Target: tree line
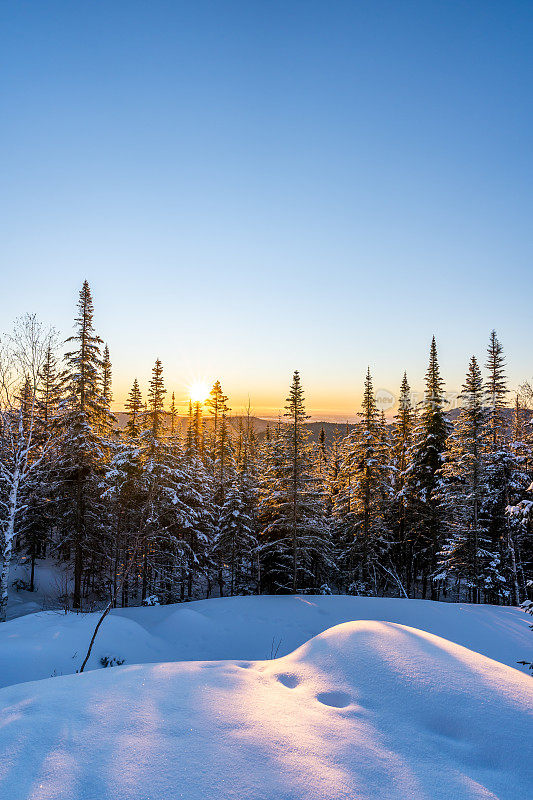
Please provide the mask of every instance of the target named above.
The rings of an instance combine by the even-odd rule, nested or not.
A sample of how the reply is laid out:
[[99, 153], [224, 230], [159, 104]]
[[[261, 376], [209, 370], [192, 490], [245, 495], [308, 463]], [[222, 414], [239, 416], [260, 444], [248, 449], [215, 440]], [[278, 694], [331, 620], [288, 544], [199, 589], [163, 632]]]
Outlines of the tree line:
[[168, 402], [162, 363], [156, 359], [145, 399], [135, 378], [126, 402], [127, 423], [120, 431], [112, 412], [112, 369], [109, 351], [94, 330], [92, 296], [86, 281], [79, 294], [74, 333], [67, 341], [68, 351], [60, 360], [54, 331], [45, 331], [33, 315], [22, 318], [2, 347], [0, 366], [0, 514], [2, 558], [0, 570], [0, 620], [5, 620], [13, 551], [26, 555], [31, 565], [30, 589], [34, 588], [36, 563], [46, 556], [64, 565], [70, 574], [69, 601], [74, 610], [111, 597], [114, 605], [178, 602], [202, 596], [260, 593], [348, 593], [518, 604], [532, 598], [533, 548], [532, 522], [533, 438], [530, 409], [533, 393], [526, 383], [510, 407], [503, 350], [495, 331], [491, 333], [483, 372], [474, 355], [468, 364], [458, 415], [450, 422], [434, 337], [431, 343], [423, 401], [414, 404], [406, 374], [401, 383], [398, 412], [391, 423], [377, 407], [370, 371], [366, 374], [361, 412], [351, 430], [338, 429], [330, 442], [322, 430], [316, 442], [310, 436], [300, 375], [295, 370], [282, 417], [259, 437], [250, 416], [240, 417], [237, 432], [229, 423], [229, 400], [217, 380], [205, 404], [190, 401], [185, 429], [179, 426], [174, 393]]

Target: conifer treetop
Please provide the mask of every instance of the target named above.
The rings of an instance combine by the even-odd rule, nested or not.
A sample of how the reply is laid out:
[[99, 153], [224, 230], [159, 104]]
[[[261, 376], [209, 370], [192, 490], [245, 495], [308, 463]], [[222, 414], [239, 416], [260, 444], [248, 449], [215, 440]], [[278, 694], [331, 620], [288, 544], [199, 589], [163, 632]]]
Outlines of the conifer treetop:
[[149, 383], [148, 400], [148, 416], [151, 432], [154, 438], [158, 438], [162, 432], [164, 425], [164, 397], [166, 390], [164, 386], [162, 362], [158, 357], [152, 369], [152, 376]]

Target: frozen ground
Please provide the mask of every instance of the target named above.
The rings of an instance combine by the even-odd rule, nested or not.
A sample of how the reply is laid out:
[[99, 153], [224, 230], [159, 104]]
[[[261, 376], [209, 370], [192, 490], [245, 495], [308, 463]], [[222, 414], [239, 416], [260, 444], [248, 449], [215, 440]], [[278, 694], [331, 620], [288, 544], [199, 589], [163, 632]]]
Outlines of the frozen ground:
[[387, 800], [413, 798], [429, 800], [516, 799], [531, 796], [533, 781], [531, 750], [533, 695], [531, 677], [434, 635], [405, 626], [383, 622], [348, 622], [325, 631], [288, 656], [268, 661], [183, 662], [121, 667], [9, 687], [0, 691], [2, 712], [0, 796], [15, 800], [111, 800], [230, 800]]
[[[104, 621], [99, 633], [88, 668], [99, 668], [101, 657], [116, 658], [130, 664], [167, 661], [200, 660], [261, 660], [288, 654], [318, 634], [339, 623], [357, 620], [373, 620], [399, 623], [434, 634], [512, 667], [527, 671], [516, 663], [520, 660], [533, 660], [533, 635], [529, 629], [530, 618], [516, 608], [397, 599], [336, 596], [253, 596], [204, 600], [185, 604], [143, 608], [117, 609]], [[57, 611], [46, 611], [21, 617], [0, 626], [0, 686], [73, 673], [80, 667], [99, 614], [67, 614]]]
[[[15, 619], [0, 628], [0, 773], [0, 797], [12, 800], [342, 800], [514, 800], [532, 796], [533, 680], [516, 666], [516, 660], [531, 658], [533, 638], [526, 615], [516, 609], [393, 599], [309, 596], [225, 598], [174, 606], [117, 610], [103, 623], [88, 673], [73, 674], [80, 664], [97, 616], [42, 612]], [[124, 666], [101, 669], [102, 656], [125, 659]]]
[[[22, 589], [17, 591], [11, 586], [8, 597], [8, 619], [12, 619], [46, 609], [61, 607], [60, 595], [70, 588], [70, 581], [66, 569], [50, 559], [38, 559], [36, 566], [33, 592]], [[13, 561], [11, 566], [9, 580], [11, 584], [17, 581], [22, 581], [29, 585], [30, 579], [30, 559], [23, 556], [19, 562]]]

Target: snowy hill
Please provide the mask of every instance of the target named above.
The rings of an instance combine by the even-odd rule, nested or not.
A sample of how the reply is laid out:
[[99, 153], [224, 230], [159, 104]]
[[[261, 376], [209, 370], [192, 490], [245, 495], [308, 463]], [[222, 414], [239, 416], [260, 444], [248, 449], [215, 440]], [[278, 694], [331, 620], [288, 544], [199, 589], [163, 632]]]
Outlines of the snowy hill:
[[[331, 627], [292, 653], [276, 660], [172, 663], [121, 667], [9, 687], [0, 691], [2, 714], [0, 796], [14, 800], [148, 800], [388, 800], [515, 800], [532, 795], [533, 777], [530, 749], [533, 712], [533, 683], [527, 675], [425, 631], [387, 622], [357, 621]], [[488, 644], [491, 631], [504, 642], [506, 620], [513, 631], [512, 614], [506, 618], [487, 609], [486, 623], [480, 625]], [[247, 632], [253, 629], [253, 615], [262, 605], [264, 617], [283, 613], [275, 598], [258, 598]], [[147, 614], [162, 615], [155, 627], [166, 624], [167, 635], [179, 633], [179, 626], [168, 626], [177, 612], [147, 609]], [[329, 617], [328, 598], [301, 598]], [[483, 618], [463, 606], [463, 615], [472, 633]], [[298, 598], [285, 598], [285, 610], [298, 610]], [[278, 626], [288, 632], [292, 619], [279, 617]], [[110, 626], [126, 624], [125, 616], [115, 615]], [[201, 633], [209, 639], [211, 624], [207, 618]], [[235, 606], [232, 602], [209, 601], [215, 606]], [[29, 617], [6, 625], [12, 631]], [[419, 604], [420, 611], [429, 619], [432, 613]], [[197, 624], [205, 612], [183, 609], [198, 615]], [[396, 601], [401, 608], [412, 604]]]
[[[533, 660], [533, 635], [529, 629], [528, 618], [522, 611], [509, 607], [444, 603], [420, 600], [334, 596], [251, 596], [213, 599], [158, 607], [117, 609], [108, 616], [100, 630], [88, 668], [99, 669], [101, 657], [116, 658], [127, 664], [190, 660], [261, 660], [288, 654], [318, 634], [335, 625], [355, 620], [376, 620], [402, 624], [431, 633], [512, 667], [525, 670], [516, 663], [520, 660]], [[19, 617], [0, 626], [0, 686], [73, 673], [81, 666], [98, 614], [65, 614], [59, 611], [47, 611]]]

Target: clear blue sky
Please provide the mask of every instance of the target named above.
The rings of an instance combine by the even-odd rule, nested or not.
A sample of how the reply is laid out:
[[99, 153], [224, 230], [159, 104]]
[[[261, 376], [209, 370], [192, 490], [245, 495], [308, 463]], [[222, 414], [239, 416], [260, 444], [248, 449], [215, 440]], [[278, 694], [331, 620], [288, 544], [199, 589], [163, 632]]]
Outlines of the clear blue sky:
[[98, 332], [110, 343], [118, 403], [136, 374], [144, 384], [156, 355], [163, 360], [168, 386], [184, 399], [186, 385], [195, 377], [220, 378], [237, 411], [249, 396], [258, 413], [275, 412], [285, 397], [293, 368], [300, 368], [311, 412], [348, 414], [358, 406], [366, 365], [370, 364], [376, 385], [395, 391], [405, 368], [415, 388], [421, 386], [431, 334], [437, 335], [443, 374], [450, 390], [459, 387], [472, 352], [483, 357], [490, 328], [496, 327], [506, 349], [512, 386], [533, 375], [531, 344], [533, 230], [533, 2], [380, 1], [326, 2], [214, 2], [5, 0], [1, 6], [1, 205], [2, 331], [16, 315], [31, 310], [69, 334], [79, 285], [86, 276], [93, 288]]

